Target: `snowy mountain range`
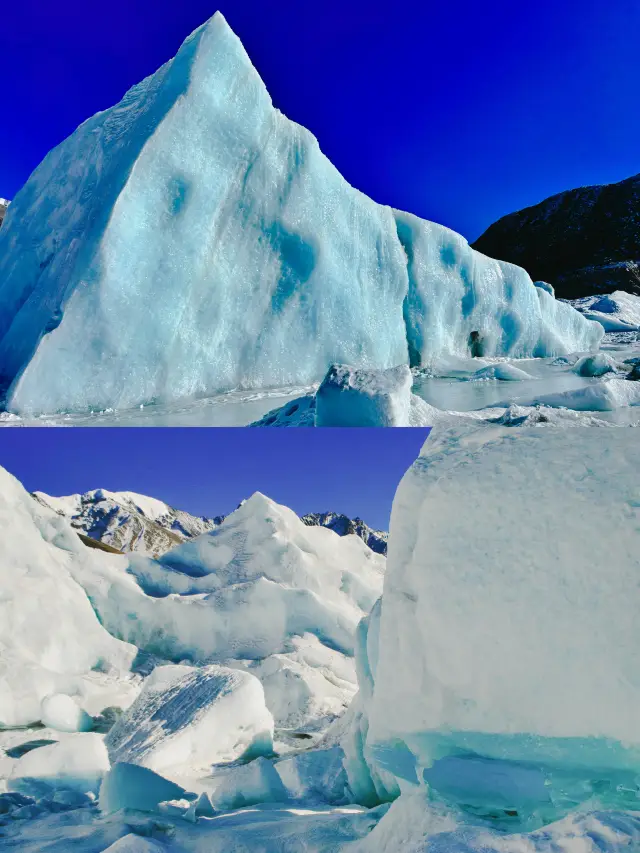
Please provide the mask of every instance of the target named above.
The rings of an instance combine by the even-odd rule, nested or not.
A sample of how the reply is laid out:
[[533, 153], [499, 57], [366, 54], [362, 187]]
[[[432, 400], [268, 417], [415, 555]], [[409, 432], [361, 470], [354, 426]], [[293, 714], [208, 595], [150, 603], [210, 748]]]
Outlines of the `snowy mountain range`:
[[550, 197], [535, 205], [502, 217], [488, 228], [472, 245], [479, 251], [523, 267], [534, 278], [552, 283], [559, 297], [573, 299], [620, 290], [640, 295], [640, 174], [613, 184], [589, 186], [565, 191]]
[[84, 493], [63, 497], [54, 497], [41, 492], [35, 492], [34, 496], [38, 501], [71, 521], [72, 526], [89, 537], [124, 552], [143, 552], [157, 557], [185, 541], [213, 529], [222, 522], [223, 517], [212, 518], [198, 517], [186, 512], [178, 510], [159, 500], [131, 492], [111, 492], [101, 488]]
[[302, 516], [302, 521], [306, 524], [311, 526], [315, 525], [325, 527], [335, 532], [341, 536], [356, 534], [376, 553], [386, 555], [387, 551], [388, 533], [371, 528], [361, 518], [352, 519], [345, 515], [331, 512], [311, 513]]
[[9, 200], [4, 199], [0, 197], [0, 227], [2, 224], [5, 216], [9, 205], [10, 204]]
[[[173, 507], [158, 499], [131, 492], [112, 492], [102, 488], [84, 493], [61, 497], [54, 497], [39, 491], [32, 494], [38, 502], [70, 520], [73, 527], [90, 538], [123, 552], [140, 552], [158, 557], [186, 541], [212, 530], [222, 524], [226, 516], [222, 515], [211, 518], [196, 516]], [[306, 514], [301, 520], [308, 526], [320, 526], [332, 530], [340, 536], [357, 535], [377, 554], [386, 555], [388, 533], [371, 528], [359, 518], [351, 519], [346, 515], [332, 512]]]

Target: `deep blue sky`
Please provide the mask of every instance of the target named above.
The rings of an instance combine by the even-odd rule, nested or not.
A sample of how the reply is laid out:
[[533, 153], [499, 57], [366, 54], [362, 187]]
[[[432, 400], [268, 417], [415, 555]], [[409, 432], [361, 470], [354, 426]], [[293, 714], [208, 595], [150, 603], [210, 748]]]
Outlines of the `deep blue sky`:
[[378, 200], [451, 226], [472, 239], [499, 216], [569, 187], [617, 180], [639, 172], [640, 4], [636, 0], [409, 0], [400, 3], [357, 0], [116, 0], [94, 4], [81, 0], [20, 0], [3, 4], [0, 20], [1, 93], [0, 106], [0, 196], [12, 197], [47, 151], [90, 115], [117, 102], [128, 87], [155, 70], [175, 53], [183, 38], [219, 8], [244, 43], [279, 108], [317, 134], [322, 148], [352, 184]]
[[161, 499], [174, 506], [202, 516], [226, 514], [257, 490], [299, 512], [332, 510], [364, 518], [371, 526], [387, 529], [394, 492], [403, 474], [417, 457], [429, 431], [425, 429], [235, 429], [126, 428], [100, 429], [28, 428], [0, 430], [0, 464], [17, 477], [29, 491], [41, 491], [58, 496], [100, 488], [116, 491], [133, 491]]

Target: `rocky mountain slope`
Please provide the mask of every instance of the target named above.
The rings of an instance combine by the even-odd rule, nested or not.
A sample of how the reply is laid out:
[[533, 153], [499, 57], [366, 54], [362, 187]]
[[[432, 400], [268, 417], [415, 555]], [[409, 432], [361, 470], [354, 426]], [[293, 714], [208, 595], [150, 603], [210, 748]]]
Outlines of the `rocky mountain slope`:
[[[99, 489], [84, 493], [55, 498], [42, 492], [33, 493], [37, 501], [70, 520], [73, 527], [91, 539], [122, 552], [142, 552], [155, 556], [160, 556], [183, 542], [217, 527], [226, 519], [222, 514], [213, 518], [199, 517], [172, 507], [160, 500], [130, 492], [115, 492]], [[371, 528], [359, 518], [352, 519], [345, 515], [333, 512], [308, 513], [301, 520], [308, 526], [321, 526], [332, 530], [340, 536], [356, 534], [376, 553], [386, 555], [388, 533]]]
[[34, 497], [42, 504], [51, 508], [59, 514], [70, 519], [72, 526], [83, 532], [89, 537], [124, 552], [140, 551], [155, 556], [160, 556], [186, 540], [211, 530], [222, 522], [222, 517], [212, 518], [198, 517], [174, 508], [159, 500], [129, 492], [111, 492], [101, 489], [64, 497], [53, 497], [41, 492], [34, 493]]
[[559, 298], [576, 298], [622, 290], [640, 295], [640, 174], [614, 184], [582, 187], [557, 194], [535, 205], [503, 217], [488, 228], [472, 246], [480, 252], [524, 267], [534, 280], [543, 280], [553, 284]]
[[331, 512], [323, 513], [310, 513], [303, 516], [301, 521], [310, 526], [321, 526], [332, 530], [341, 536], [356, 534], [376, 553], [386, 555], [387, 551], [388, 532], [372, 529], [361, 518], [350, 519], [347, 515]]
[[0, 198], [0, 226], [1, 226], [7, 211], [10, 202], [6, 199]]

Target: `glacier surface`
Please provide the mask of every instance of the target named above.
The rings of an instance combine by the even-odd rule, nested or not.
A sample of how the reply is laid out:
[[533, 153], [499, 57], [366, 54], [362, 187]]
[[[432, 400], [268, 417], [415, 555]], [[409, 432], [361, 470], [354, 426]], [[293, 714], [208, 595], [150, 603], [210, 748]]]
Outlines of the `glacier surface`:
[[475, 347], [486, 355], [543, 356], [597, 348], [603, 329], [535, 285], [522, 269], [481, 256], [453, 231], [377, 204], [350, 186], [321, 152], [313, 135], [278, 112], [243, 48], [219, 13], [187, 39], [174, 59], [127, 93], [119, 104], [89, 119], [44, 159], [10, 206], [0, 236], [0, 385], [8, 411], [27, 414], [114, 409], [209, 396], [233, 389], [262, 389], [318, 382], [334, 361], [372, 370], [419, 364], [442, 353], [467, 353]]
[[58, 730], [89, 727], [108, 707], [128, 708], [140, 690], [138, 657], [158, 662], [221, 663], [242, 671], [239, 676], [263, 689], [267, 705], [284, 739], [301, 729], [315, 734], [343, 712], [357, 690], [353, 654], [354, 634], [359, 621], [380, 594], [386, 559], [370, 549], [356, 533], [342, 537], [325, 527], [305, 524], [295, 513], [257, 493], [212, 531], [173, 549], [158, 560], [139, 554], [108, 554], [85, 547], [67, 520], [26, 492], [10, 474], [0, 468], [0, 530], [4, 543], [0, 564], [0, 728], [43, 723]]
[[[91, 733], [30, 726], [0, 730], [0, 847], [24, 853], [126, 851], [130, 853], [245, 853], [398, 853], [617, 853], [638, 849], [640, 838], [636, 598], [639, 536], [638, 447], [634, 432], [568, 411], [513, 408], [500, 415], [440, 413], [440, 422], [398, 489], [393, 509], [387, 577], [380, 598], [382, 557], [370, 553], [360, 538], [305, 525], [291, 512], [258, 494], [215, 529], [158, 559], [93, 551], [82, 545], [66, 520], [42, 505], [7, 475], [0, 482], [0, 520], [6, 564], [0, 579], [2, 596], [11, 591], [13, 608], [48, 578], [59, 578], [32, 607], [17, 611], [13, 627], [24, 621], [11, 649], [24, 663], [58, 633], [69, 638], [77, 614], [91, 648], [101, 638], [81, 601], [92, 605], [113, 633], [191, 651], [191, 661], [167, 665], [142, 648], [132, 663], [131, 648], [118, 640], [100, 650], [121, 666], [110, 701], [81, 687], [87, 680], [106, 678], [109, 661], [75, 656], [71, 662], [82, 671], [36, 704], [49, 723], [65, 728], [81, 705], [93, 715]], [[302, 634], [287, 634], [287, 589], [317, 596], [327, 618]], [[281, 648], [285, 651], [211, 665], [194, 654], [213, 647], [211, 633], [225, 656], [240, 636], [244, 652]], [[286, 607], [252, 601], [250, 586], [267, 575]], [[271, 750], [271, 716], [294, 725], [300, 711], [308, 722], [285, 741], [277, 726]], [[335, 636], [349, 635], [349, 651], [336, 649], [324, 632], [333, 619]], [[248, 593], [233, 600], [215, 598], [232, 587]], [[298, 615], [309, 629], [314, 613], [303, 607]], [[359, 691], [345, 713], [344, 706], [355, 690], [354, 653]], [[58, 626], [57, 611], [65, 602], [63, 627]]]

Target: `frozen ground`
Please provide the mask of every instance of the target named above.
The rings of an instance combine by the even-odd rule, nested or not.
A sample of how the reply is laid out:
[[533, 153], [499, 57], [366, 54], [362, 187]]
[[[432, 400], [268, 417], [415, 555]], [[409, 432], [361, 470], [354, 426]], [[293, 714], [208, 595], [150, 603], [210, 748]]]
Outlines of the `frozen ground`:
[[[441, 412], [477, 412], [490, 407], [505, 410], [512, 402], [521, 405], [559, 405], [581, 411], [597, 411], [602, 419], [621, 424], [638, 421], [634, 389], [630, 388], [631, 399], [594, 404], [592, 409], [577, 393], [589, 388], [602, 389], [614, 376], [588, 377], [578, 375], [573, 368], [585, 352], [554, 358], [525, 359], [452, 357], [435, 360], [429, 368], [413, 370], [413, 393]], [[247, 426], [251, 424], [285, 426], [312, 426], [314, 417], [307, 407], [319, 385], [286, 388], [268, 392], [234, 392], [210, 398], [172, 404], [154, 405], [119, 411], [109, 410], [88, 415], [69, 413], [26, 418], [0, 412], [0, 426]], [[606, 333], [600, 349], [620, 364], [615, 376], [623, 377], [631, 371], [633, 364], [623, 364], [627, 360], [640, 357], [640, 332]], [[422, 413], [409, 424], [416, 426], [432, 426], [433, 413]], [[569, 393], [564, 399], [554, 401], [552, 395]]]
[[156, 404], [119, 410], [96, 411], [90, 414], [62, 413], [23, 418], [6, 412], [0, 414], [0, 426], [57, 426], [134, 427], [138, 426], [195, 427], [215, 426], [220, 427], [245, 426], [260, 418], [273, 408], [282, 406], [306, 393], [313, 393], [317, 386], [291, 387], [262, 392], [237, 391], [206, 398], [182, 401], [178, 403]]
[[[412, 369], [412, 399], [399, 400], [405, 392], [402, 366], [386, 372], [333, 368], [322, 383], [318, 410], [315, 397], [319, 384], [283, 387], [267, 391], [234, 391], [211, 397], [118, 409], [108, 409], [87, 414], [61, 413], [28, 418], [0, 412], [0, 426], [241, 426], [390, 425], [432, 426], [447, 413], [475, 412], [478, 417], [495, 417], [512, 405], [596, 412], [600, 419], [617, 424], [633, 423], [638, 417], [636, 407], [640, 401], [640, 382], [627, 380], [640, 353], [640, 298], [623, 292], [596, 299], [592, 297], [572, 303], [579, 312], [609, 328], [598, 349], [552, 357], [522, 358], [443, 355], [427, 357], [422, 367]], [[393, 399], [389, 392], [390, 382], [398, 384]]]

